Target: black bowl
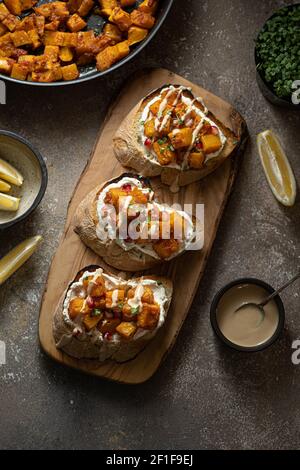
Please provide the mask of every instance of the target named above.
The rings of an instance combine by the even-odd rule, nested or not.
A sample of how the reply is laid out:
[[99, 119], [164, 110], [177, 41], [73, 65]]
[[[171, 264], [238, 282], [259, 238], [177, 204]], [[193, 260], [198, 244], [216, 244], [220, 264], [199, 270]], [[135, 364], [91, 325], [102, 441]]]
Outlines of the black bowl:
[[254, 347], [243, 347], [232, 342], [225, 337], [219, 327], [217, 319], [217, 309], [219, 302], [223, 296], [228, 290], [237, 285], [250, 284], [255, 284], [263, 288], [271, 294], [275, 291], [270, 285], [261, 280], [254, 278], [242, 278], [231, 282], [218, 291], [213, 300], [210, 311], [210, 319], [214, 332], [223, 343], [233, 349], [243, 352], [256, 352], [264, 350], [270, 346], [279, 338], [283, 331], [285, 320], [285, 309], [279, 294], [274, 299], [278, 308], [279, 320], [277, 328], [273, 336], [264, 343]]
[[[258, 70], [259, 61], [256, 46], [255, 49], [255, 53], [256, 75], [256, 79], [260, 90], [265, 98], [274, 105], [282, 107], [293, 110], [300, 110], [300, 104], [295, 104], [287, 99], [282, 98], [278, 97], [272, 87], [265, 79], [262, 73]], [[297, 4], [288, 5], [281, 8], [274, 12], [270, 18], [265, 22], [265, 24], [270, 20], [277, 14], [279, 10], [283, 8], [287, 8], [291, 10], [296, 7], [300, 5], [300, 3], [295, 3]], [[264, 29], [265, 25], [261, 28]]]
[[0, 130], [0, 158], [11, 164], [22, 173], [24, 180], [23, 185], [19, 188], [12, 185], [12, 189], [9, 194], [21, 198], [20, 206], [18, 212], [10, 212], [0, 211], [0, 230], [7, 228], [27, 218], [37, 207], [41, 201], [46, 190], [48, 179], [47, 168], [42, 156], [30, 143], [18, 134], [4, 130]]
[[[88, 65], [80, 68], [80, 75], [77, 79], [69, 81], [62, 81], [47, 83], [35, 82], [15, 79], [3, 74], [0, 74], [0, 79], [24, 85], [46, 87], [55, 87], [69, 85], [73, 85], [87, 81], [96, 78], [102, 77], [114, 71], [135, 57], [138, 53], [142, 51], [146, 45], [150, 42], [162, 25], [169, 12], [174, 0], [160, 0], [159, 7], [155, 16], [156, 18], [156, 22], [154, 26], [150, 31], [147, 37], [140, 43], [135, 46], [128, 56], [119, 61], [107, 70], [103, 71], [97, 71], [95, 66]], [[105, 23], [105, 22], [101, 16], [92, 14], [88, 21], [88, 29], [92, 29], [98, 33], [101, 31]], [[38, 4], [48, 3], [51, 0], [40, 0]]]

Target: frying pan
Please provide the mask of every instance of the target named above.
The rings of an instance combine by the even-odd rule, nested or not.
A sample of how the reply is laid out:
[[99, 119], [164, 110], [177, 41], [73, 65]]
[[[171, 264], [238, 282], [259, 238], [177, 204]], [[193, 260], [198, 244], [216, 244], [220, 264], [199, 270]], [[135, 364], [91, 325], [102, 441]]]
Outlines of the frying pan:
[[[78, 84], [95, 78], [101, 77], [115, 70], [131, 60], [149, 43], [162, 25], [172, 5], [174, 0], [159, 0], [159, 7], [155, 15], [156, 19], [156, 23], [145, 39], [140, 43], [133, 47], [129, 55], [124, 58], [105, 71], [97, 71], [95, 64], [85, 66], [79, 68], [80, 72], [80, 76], [76, 80], [68, 81], [61, 81], [50, 83], [44, 83], [21, 80], [12, 78], [3, 74], [0, 74], [0, 79], [24, 85], [44, 87], [53, 87]], [[87, 30], [94, 30], [96, 34], [100, 34], [107, 21], [99, 15], [97, 15], [92, 12], [88, 17], [87, 22]], [[135, 6], [126, 10], [128, 11], [132, 10], [142, 2], [142, 0], [137, 0]], [[49, 0], [40, 0], [37, 4], [37, 6], [42, 4], [49, 3]], [[29, 13], [22, 14], [21, 17], [25, 17]]]

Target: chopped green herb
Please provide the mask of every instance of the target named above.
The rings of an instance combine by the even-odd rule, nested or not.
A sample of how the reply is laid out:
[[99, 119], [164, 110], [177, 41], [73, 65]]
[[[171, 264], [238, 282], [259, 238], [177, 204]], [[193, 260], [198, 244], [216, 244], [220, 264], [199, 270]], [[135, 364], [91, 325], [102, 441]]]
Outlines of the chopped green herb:
[[132, 307], [131, 310], [131, 314], [132, 316], [136, 316], [139, 312], [139, 306], [135, 307]]
[[92, 313], [91, 314], [92, 317], [99, 316], [103, 315], [102, 314], [101, 310], [99, 309], [93, 309]]
[[157, 139], [159, 140], [157, 141], [159, 145], [161, 145], [165, 143], [166, 143], [167, 139], [166, 137], [165, 137], [161, 139]]
[[296, 5], [292, 8], [281, 8], [271, 19], [267, 21], [264, 27], [258, 36], [256, 43], [256, 52], [258, 61], [257, 68], [267, 83], [271, 86], [278, 97], [287, 99], [291, 97], [293, 91], [292, 86], [293, 82], [300, 79], [300, 6]]
[[143, 121], [142, 119], [140, 122], [141, 125], [144, 125], [145, 123], [144, 119]]
[[167, 149], [168, 147], [168, 150], [173, 151], [175, 151], [175, 147], [174, 149], [173, 145], [168, 145]]

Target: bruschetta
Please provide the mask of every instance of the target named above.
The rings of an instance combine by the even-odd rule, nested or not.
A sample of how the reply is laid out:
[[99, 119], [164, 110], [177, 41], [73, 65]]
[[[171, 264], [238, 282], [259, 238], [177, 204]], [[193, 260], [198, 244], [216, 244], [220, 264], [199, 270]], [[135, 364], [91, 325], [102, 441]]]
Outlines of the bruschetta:
[[165, 204], [159, 203], [151, 187], [149, 180], [129, 173], [109, 181], [94, 189], [80, 204], [75, 214], [75, 231], [84, 243], [100, 256], [108, 264], [117, 269], [128, 271], [138, 271], [148, 269], [164, 261], [169, 261], [189, 249], [201, 249], [203, 244], [203, 224], [192, 215], [180, 210], [176, 210]]
[[116, 133], [114, 139], [114, 151], [117, 158], [124, 166], [135, 170], [140, 174], [146, 177], [156, 176], [160, 175], [163, 183], [173, 187], [175, 192], [178, 187], [186, 185], [201, 179], [213, 171], [231, 155], [238, 142], [237, 137], [208, 110], [201, 98], [194, 97], [191, 89], [177, 85], [166, 85], [161, 88], [155, 90], [143, 99], [127, 116]]
[[55, 312], [53, 326], [53, 331], [56, 347], [62, 350], [69, 355], [79, 359], [94, 359], [101, 362], [110, 359], [121, 362], [131, 359], [137, 355], [155, 335], [165, 322], [172, 295], [172, 282], [166, 278], [154, 276], [148, 276], [126, 280], [107, 273], [98, 266], [90, 266], [81, 270], [65, 292]]

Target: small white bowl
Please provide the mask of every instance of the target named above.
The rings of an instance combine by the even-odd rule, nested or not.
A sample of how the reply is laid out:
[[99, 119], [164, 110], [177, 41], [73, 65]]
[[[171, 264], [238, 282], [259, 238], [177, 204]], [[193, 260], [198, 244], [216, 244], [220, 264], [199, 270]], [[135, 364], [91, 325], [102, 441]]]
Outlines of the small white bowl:
[[15, 167], [24, 177], [24, 181], [22, 187], [17, 187], [13, 185], [9, 194], [13, 196], [21, 198], [19, 209], [15, 212], [9, 212], [0, 210], [0, 230], [9, 227], [26, 218], [40, 203], [44, 195], [48, 181], [47, 168], [42, 156], [31, 144], [22, 137], [12, 132], [0, 130], [0, 157]]

